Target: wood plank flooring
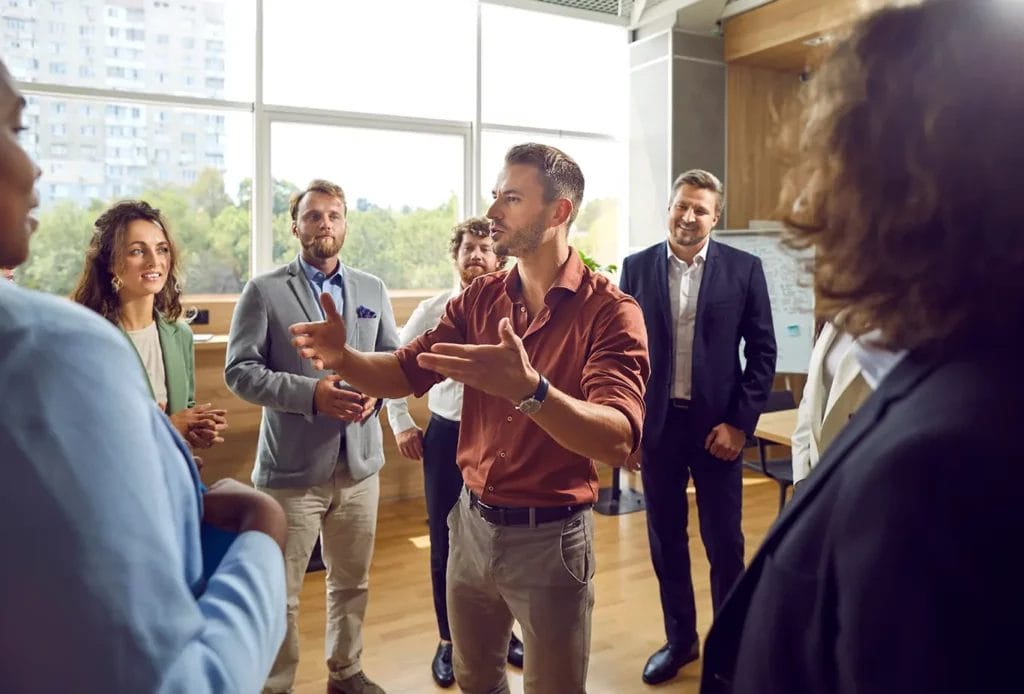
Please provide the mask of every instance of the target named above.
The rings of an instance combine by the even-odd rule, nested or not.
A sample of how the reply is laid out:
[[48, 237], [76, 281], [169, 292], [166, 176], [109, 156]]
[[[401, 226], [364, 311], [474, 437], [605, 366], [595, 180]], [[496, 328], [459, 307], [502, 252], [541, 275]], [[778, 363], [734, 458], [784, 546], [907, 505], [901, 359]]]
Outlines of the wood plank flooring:
[[[364, 629], [363, 670], [390, 694], [414, 694], [444, 691], [433, 684], [429, 667], [438, 641], [429, 580], [426, 515], [423, 499], [385, 503], [380, 509], [375, 556], [370, 575], [370, 601]], [[619, 694], [632, 692], [697, 693], [699, 683], [700, 661], [686, 666], [675, 681], [653, 688], [642, 683], [640, 676], [646, 658], [665, 642], [656, 580], [650, 562], [644, 512], [617, 516], [595, 515], [597, 573], [588, 690], [592, 694]], [[300, 600], [301, 657], [295, 689], [297, 694], [323, 694], [327, 683], [324, 659], [324, 572], [307, 573]], [[751, 474], [744, 477], [744, 503], [743, 524], [749, 560], [777, 514], [777, 487], [772, 481]], [[698, 629], [703, 638], [712, 620], [707, 560], [697, 530], [696, 509], [690, 489], [690, 541], [698, 615]], [[521, 672], [510, 667], [511, 691], [522, 693]]]

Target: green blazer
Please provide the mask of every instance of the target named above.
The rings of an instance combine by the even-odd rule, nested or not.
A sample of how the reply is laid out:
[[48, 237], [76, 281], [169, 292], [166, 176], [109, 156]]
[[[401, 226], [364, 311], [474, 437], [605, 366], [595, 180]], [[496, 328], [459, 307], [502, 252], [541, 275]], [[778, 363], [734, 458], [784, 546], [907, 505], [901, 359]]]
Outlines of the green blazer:
[[[194, 344], [192, 330], [184, 320], [171, 323], [158, 315], [157, 320], [158, 333], [164, 367], [168, 397], [167, 415], [195, 406]], [[146, 382], [150, 389], [151, 396], [155, 397], [147, 374]], [[140, 356], [138, 362], [146, 373]], [[134, 343], [129, 339], [129, 343], [134, 347]]]

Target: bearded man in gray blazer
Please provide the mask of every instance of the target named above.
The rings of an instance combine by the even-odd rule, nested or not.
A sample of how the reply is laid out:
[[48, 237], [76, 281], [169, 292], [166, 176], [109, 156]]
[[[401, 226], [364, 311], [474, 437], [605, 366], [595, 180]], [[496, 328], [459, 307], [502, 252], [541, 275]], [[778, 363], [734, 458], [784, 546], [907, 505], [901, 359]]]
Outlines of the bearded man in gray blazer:
[[394, 351], [400, 344], [386, 287], [379, 278], [344, 265], [338, 257], [347, 231], [347, 207], [343, 189], [329, 181], [315, 180], [291, 199], [292, 232], [301, 243], [301, 254], [288, 265], [250, 280], [244, 289], [233, 314], [225, 372], [226, 383], [237, 396], [264, 407], [253, 479], [255, 486], [278, 500], [287, 512], [289, 532], [285, 551], [288, 600], [288, 631], [263, 692], [289, 692], [293, 686], [299, 654], [296, 620], [303, 577], [318, 535], [327, 572], [327, 619], [325, 648], [329, 673], [328, 691], [344, 694], [384, 693], [382, 689], [367, 678], [361, 669], [362, 625], [368, 600], [368, 575], [374, 543], [379, 495], [378, 472], [384, 463], [381, 426], [376, 416], [381, 403], [347, 386], [335, 373], [313, 369], [310, 361], [301, 359], [291, 345], [290, 324], [322, 319], [319, 295], [329, 293], [351, 329], [353, 347], [367, 351]]

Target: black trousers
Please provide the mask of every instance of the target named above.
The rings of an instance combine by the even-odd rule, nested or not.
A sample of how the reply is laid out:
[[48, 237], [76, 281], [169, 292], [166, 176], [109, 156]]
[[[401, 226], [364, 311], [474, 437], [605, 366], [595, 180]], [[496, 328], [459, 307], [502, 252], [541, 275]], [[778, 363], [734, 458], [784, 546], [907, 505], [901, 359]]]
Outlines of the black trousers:
[[694, 483], [701, 536], [710, 565], [710, 578], [713, 608], [716, 613], [744, 567], [744, 540], [741, 527], [742, 501], [742, 477], [740, 460], [722, 461], [704, 450], [704, 440], [708, 432], [695, 430], [688, 410], [670, 407], [660, 441], [644, 442], [642, 474], [652, 560], [659, 584], [667, 641], [685, 649], [698, 638], [696, 627], [696, 611], [687, 532], [689, 502], [686, 488], [690, 477]]
[[463, 486], [462, 474], [456, 463], [456, 455], [459, 433], [459, 423], [433, 414], [424, 435], [424, 489], [427, 507], [430, 544], [430, 568], [435, 611], [440, 638], [444, 640], [451, 640], [446, 599], [446, 578], [449, 549], [449, 533], [447, 517], [458, 499]]

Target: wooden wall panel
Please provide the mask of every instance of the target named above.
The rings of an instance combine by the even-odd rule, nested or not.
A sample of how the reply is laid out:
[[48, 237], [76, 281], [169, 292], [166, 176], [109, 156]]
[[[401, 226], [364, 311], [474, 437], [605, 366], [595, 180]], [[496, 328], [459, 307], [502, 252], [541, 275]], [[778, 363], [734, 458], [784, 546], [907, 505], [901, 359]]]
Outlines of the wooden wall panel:
[[746, 228], [751, 219], [771, 219], [775, 216], [785, 168], [778, 143], [780, 130], [786, 119], [796, 117], [801, 84], [794, 74], [733, 64], [727, 68], [727, 163], [726, 204], [727, 224], [729, 228]]
[[828, 33], [841, 33], [854, 21], [884, 6], [899, 4], [906, 4], [907, 0], [778, 0], [727, 20], [725, 25], [724, 56], [727, 63], [741, 62], [746, 64], [798, 71], [813, 57], [813, 50], [801, 43], [811, 37]]

